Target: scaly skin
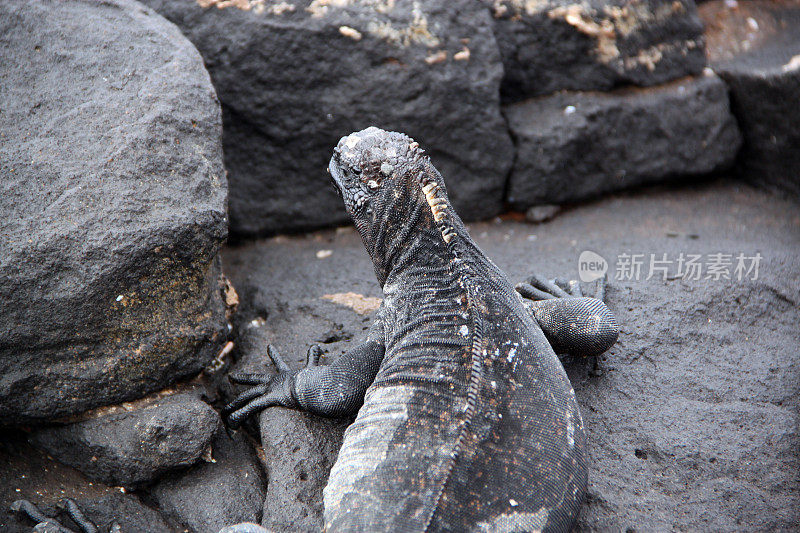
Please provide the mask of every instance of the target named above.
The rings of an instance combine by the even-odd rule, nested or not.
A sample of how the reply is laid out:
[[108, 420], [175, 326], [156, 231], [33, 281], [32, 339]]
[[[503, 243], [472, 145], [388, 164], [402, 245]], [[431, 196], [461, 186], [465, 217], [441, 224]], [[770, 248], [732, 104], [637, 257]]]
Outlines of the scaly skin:
[[359, 411], [348, 431], [324, 493], [325, 527], [327, 531], [568, 531], [573, 527], [586, 489], [587, 473], [584, 427], [573, 390], [551, 343], [563, 351], [599, 354], [615, 342], [618, 330], [611, 314], [603, 304], [535, 277], [519, 291], [532, 301], [526, 302], [514, 289], [504, 274], [479, 250], [448, 201], [443, 180], [416, 142], [401, 134], [370, 128], [341, 139], [328, 168], [371, 258], [385, 297], [366, 342], [327, 367], [316, 366], [317, 353], [311, 348], [308, 367], [293, 374], [272, 350], [270, 354], [281, 372], [272, 378], [257, 375], [231, 376], [236, 381], [256, 386], [225, 408], [233, 425], [266, 406], [283, 405], [334, 417]]

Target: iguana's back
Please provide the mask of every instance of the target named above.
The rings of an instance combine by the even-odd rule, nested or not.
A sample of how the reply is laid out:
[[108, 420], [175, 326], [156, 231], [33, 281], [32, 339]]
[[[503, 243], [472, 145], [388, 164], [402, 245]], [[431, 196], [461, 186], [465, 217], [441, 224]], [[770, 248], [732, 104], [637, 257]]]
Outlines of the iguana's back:
[[583, 428], [574, 393], [557, 357], [504, 275], [475, 247], [462, 225], [459, 245], [452, 243], [450, 255], [412, 267], [385, 283], [386, 298], [381, 311], [385, 329], [386, 355], [354, 424], [348, 430], [325, 492], [325, 527], [338, 531], [529, 531], [570, 528], [586, 487]]

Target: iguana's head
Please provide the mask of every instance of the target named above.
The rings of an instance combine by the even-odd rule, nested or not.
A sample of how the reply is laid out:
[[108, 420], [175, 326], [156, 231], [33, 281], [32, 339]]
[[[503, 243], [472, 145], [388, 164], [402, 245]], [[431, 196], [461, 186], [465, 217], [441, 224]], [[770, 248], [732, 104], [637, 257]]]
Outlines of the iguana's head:
[[328, 169], [332, 178], [343, 198], [347, 210], [354, 220], [363, 219], [374, 213], [375, 205], [387, 188], [393, 187], [399, 172], [408, 172], [408, 164], [418, 146], [414, 141], [404, 134], [385, 131], [375, 127], [370, 127], [342, 138], [334, 150]]
[[381, 284], [402, 248], [408, 248], [414, 239], [424, 234], [432, 237], [435, 245], [446, 246], [455, 234], [454, 224], [460, 224], [448, 201], [442, 178], [418, 144], [411, 138], [401, 133], [384, 131], [374, 126], [341, 138], [329, 163], [329, 172], [375, 264]]

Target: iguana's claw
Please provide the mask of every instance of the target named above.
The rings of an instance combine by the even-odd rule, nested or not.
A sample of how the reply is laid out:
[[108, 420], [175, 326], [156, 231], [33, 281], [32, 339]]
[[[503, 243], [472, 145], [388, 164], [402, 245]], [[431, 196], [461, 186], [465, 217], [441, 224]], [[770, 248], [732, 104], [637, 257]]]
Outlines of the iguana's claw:
[[276, 375], [264, 374], [233, 374], [228, 377], [234, 383], [244, 384], [253, 386], [238, 396], [230, 403], [223, 408], [222, 413], [231, 427], [236, 428], [248, 417], [268, 407], [279, 406], [294, 407], [296, 404], [292, 392], [294, 373], [279, 371]]
[[[296, 408], [298, 404], [293, 391], [295, 377], [298, 372], [292, 370], [273, 346], [269, 345], [267, 351], [278, 372], [277, 374], [243, 373], [230, 374], [228, 379], [234, 383], [253, 386], [249, 390], [245, 391], [223, 408], [222, 412], [231, 427], [237, 427], [248, 417], [268, 407], [277, 406]], [[319, 359], [323, 352], [318, 345], [312, 345], [307, 352], [306, 363], [306, 368], [317, 366]]]
[[596, 281], [596, 288], [595, 293], [593, 297], [600, 300], [604, 302], [605, 300], [605, 294], [607, 283], [607, 275], [605, 275]]
[[525, 281], [516, 285], [515, 289], [525, 298], [533, 300], [541, 300], [557, 298], [568, 298], [572, 296], [553, 281], [548, 280], [536, 274], [534, 274]]
[[291, 370], [289, 366], [280, 355], [278, 351], [272, 345], [268, 345], [267, 350], [269, 356], [279, 373], [290, 372]]
[[580, 282], [577, 280], [567, 280], [563, 278], [556, 277], [553, 281], [556, 285], [573, 297], [584, 297]]
[[64, 510], [77, 525], [86, 533], [97, 533], [98, 530], [96, 525], [86, 518], [74, 500], [67, 498], [59, 502], [59, 507]]
[[307, 353], [306, 362], [306, 367], [313, 367], [318, 366], [319, 359], [323, 354], [322, 349], [317, 344], [313, 344], [309, 349]]
[[[524, 298], [535, 301], [559, 298], [579, 298], [585, 296], [582, 290], [580, 282], [576, 280], [571, 280], [567, 281], [562, 278], [556, 278], [553, 280], [548, 280], [538, 275], [534, 274], [524, 282], [518, 283], [515, 287], [516, 291]], [[595, 295], [585, 295], [604, 301], [605, 289], [607, 279], [605, 275], [603, 278], [598, 279], [595, 285]]]

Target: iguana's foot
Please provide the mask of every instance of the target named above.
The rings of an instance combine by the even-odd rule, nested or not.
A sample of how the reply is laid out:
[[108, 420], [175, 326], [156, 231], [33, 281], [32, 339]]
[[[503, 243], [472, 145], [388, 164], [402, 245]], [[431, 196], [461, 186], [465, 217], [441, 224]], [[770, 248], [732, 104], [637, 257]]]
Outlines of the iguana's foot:
[[[75, 531], [64, 526], [54, 518], [48, 517], [37, 508], [34, 504], [27, 500], [17, 500], [11, 505], [10, 509], [14, 512], [22, 514], [37, 523], [32, 530], [43, 533], [76, 533]], [[72, 520], [80, 529], [81, 533], [98, 533], [99, 529], [95, 524], [84, 515], [74, 500], [67, 498], [58, 503], [59, 507], [65, 511]], [[114, 522], [109, 530], [109, 533], [121, 533], [120, 525]]]
[[[222, 413], [230, 426], [236, 428], [248, 417], [268, 407], [279, 406], [297, 408], [298, 404], [293, 388], [298, 371], [292, 371], [288, 365], [273, 346], [269, 345], [267, 352], [277, 370], [277, 374], [245, 373], [230, 374], [229, 378], [232, 382], [245, 385], [253, 385], [250, 389], [244, 392], [223, 408]], [[306, 368], [316, 367], [323, 352], [318, 345], [312, 345], [307, 352]]]
[[[604, 303], [606, 281], [605, 277], [597, 280], [593, 296], [585, 296], [578, 281], [568, 281], [557, 278], [551, 281], [534, 274], [526, 281], [518, 284], [515, 288], [525, 301], [525, 305], [539, 324], [556, 353], [563, 359], [562, 353], [580, 357], [600, 355], [611, 347], [618, 339], [619, 329], [615, 317]], [[593, 373], [599, 373], [596, 359]]]
[[534, 274], [525, 281], [517, 284], [515, 287], [516, 291], [524, 298], [534, 301], [559, 298], [572, 298], [589, 297], [603, 301], [605, 297], [605, 291], [607, 280], [605, 276], [598, 279], [595, 283], [594, 294], [584, 295], [580, 282], [576, 280], [565, 280], [561, 278], [556, 278], [553, 280], [548, 280], [538, 275]]

